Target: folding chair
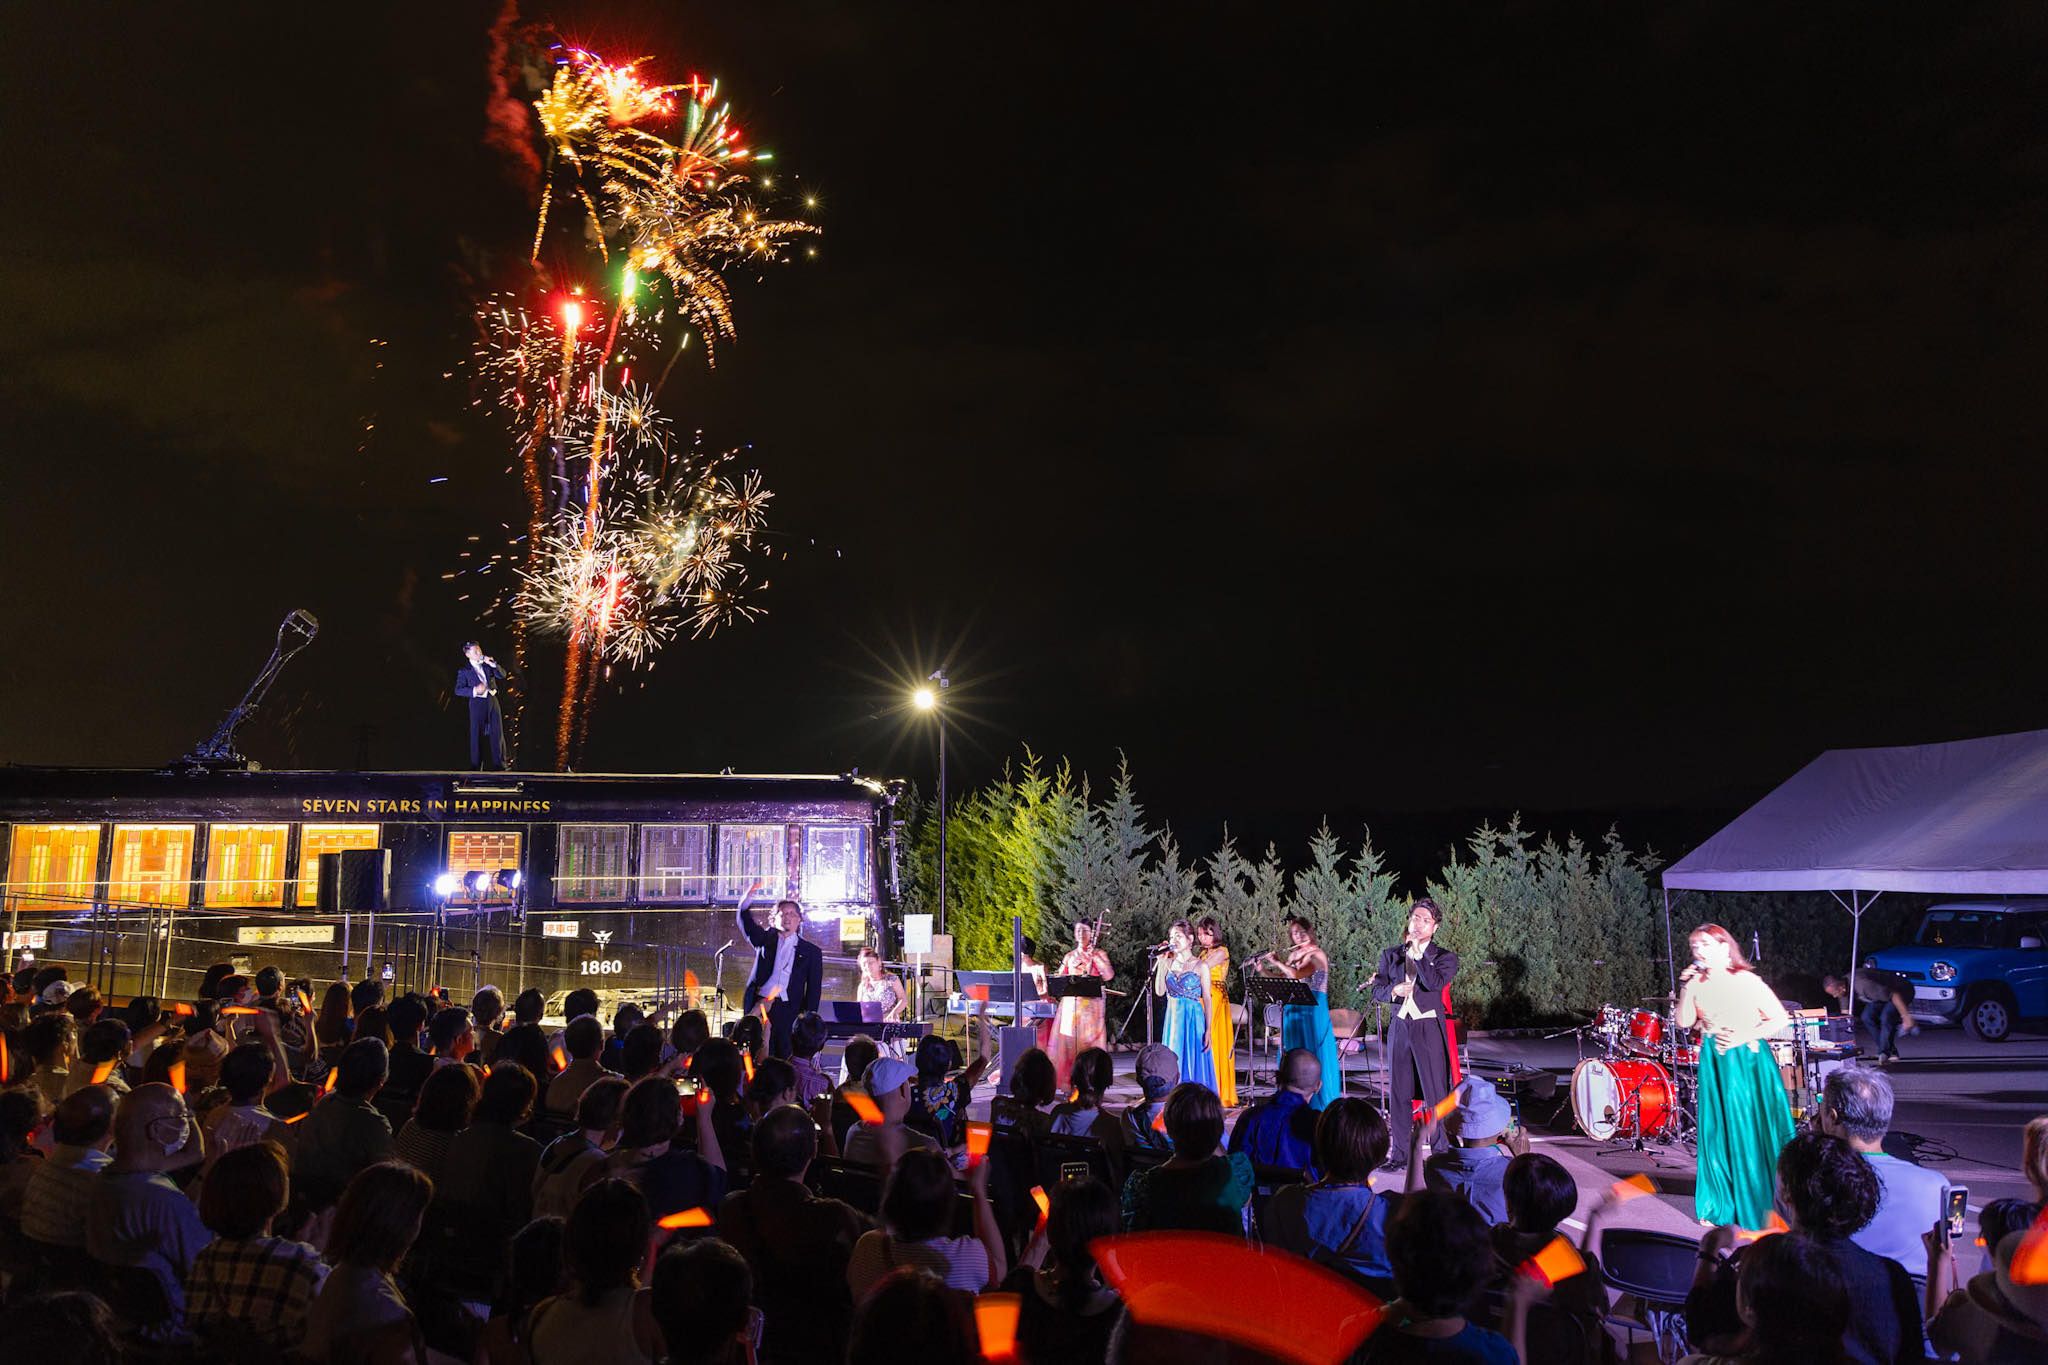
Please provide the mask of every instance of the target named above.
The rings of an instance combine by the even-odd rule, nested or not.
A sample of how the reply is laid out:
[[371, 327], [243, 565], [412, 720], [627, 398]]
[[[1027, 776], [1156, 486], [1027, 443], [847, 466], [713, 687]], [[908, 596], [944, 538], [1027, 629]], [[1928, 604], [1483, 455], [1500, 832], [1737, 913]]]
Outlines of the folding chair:
[[1035, 1149], [1037, 1184], [1049, 1192], [1065, 1179], [1077, 1176], [1091, 1176], [1113, 1189], [1117, 1188], [1108, 1152], [1102, 1144], [1092, 1138], [1061, 1135], [1051, 1135], [1038, 1140]]
[[1646, 1230], [1617, 1228], [1603, 1233], [1599, 1257], [1604, 1278], [1609, 1287], [1636, 1299], [1638, 1317], [1610, 1311], [1609, 1322], [1628, 1329], [1631, 1348], [1638, 1330], [1654, 1338], [1661, 1359], [1670, 1363], [1686, 1352], [1684, 1306], [1693, 1278], [1699, 1250], [1698, 1240], [1674, 1234]]
[[1300, 1170], [1270, 1166], [1260, 1163], [1254, 1163], [1255, 1186], [1250, 1205], [1251, 1231], [1261, 1242], [1265, 1241], [1263, 1220], [1265, 1210], [1272, 1197], [1284, 1186], [1305, 1183], [1306, 1173]]
[[881, 1176], [870, 1167], [847, 1162], [842, 1159], [821, 1157], [814, 1161], [810, 1169], [810, 1181], [819, 1196], [838, 1199], [871, 1216], [878, 1214], [882, 1187]]

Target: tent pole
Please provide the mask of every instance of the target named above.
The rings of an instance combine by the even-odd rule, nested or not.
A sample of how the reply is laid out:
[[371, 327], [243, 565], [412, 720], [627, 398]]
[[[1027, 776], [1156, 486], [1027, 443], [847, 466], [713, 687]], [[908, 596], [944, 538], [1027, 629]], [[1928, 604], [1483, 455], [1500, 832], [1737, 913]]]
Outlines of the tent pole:
[[1868, 902], [1859, 902], [1859, 892], [1852, 890], [1851, 910], [1852, 914], [1852, 953], [1849, 973], [1845, 978], [1847, 989], [1845, 996], [1845, 1012], [1853, 1017], [1856, 1009], [1855, 976], [1860, 960], [1860, 926], [1861, 914], [1868, 908]]
[[1662, 888], [1667, 945], [1667, 977], [1671, 994], [1675, 999], [1676, 991], [1676, 979], [1675, 954], [1671, 918], [1671, 897], [1668, 885]]

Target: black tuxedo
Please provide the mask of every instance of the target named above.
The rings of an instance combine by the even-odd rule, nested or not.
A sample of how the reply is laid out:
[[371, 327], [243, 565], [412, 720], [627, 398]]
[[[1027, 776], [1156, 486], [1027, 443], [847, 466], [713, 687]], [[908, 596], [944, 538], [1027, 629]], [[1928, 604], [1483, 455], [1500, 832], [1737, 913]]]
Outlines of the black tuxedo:
[[[465, 662], [456, 675], [455, 694], [468, 699], [470, 716], [469, 733], [470, 760], [473, 769], [483, 770], [484, 742], [488, 742], [491, 768], [501, 770], [507, 767], [504, 742], [504, 725], [498, 697], [498, 681], [505, 676], [502, 669], [491, 663], [473, 666]], [[480, 697], [474, 694], [480, 683], [488, 690]]]
[[1393, 987], [1410, 978], [1406, 941], [1383, 950], [1370, 990], [1375, 1000], [1395, 1007], [1383, 1053], [1391, 1070], [1392, 1098], [1388, 1118], [1391, 1136], [1390, 1159], [1406, 1160], [1412, 1138], [1414, 1104], [1417, 1098], [1432, 1106], [1450, 1091], [1449, 1037], [1444, 1026], [1448, 1013], [1445, 990], [1459, 967], [1456, 953], [1432, 941], [1414, 966], [1414, 985], [1411, 996], [1418, 1010], [1435, 1010], [1436, 1018], [1404, 1019], [1398, 1013], [1403, 1002], [1392, 994]]
[[[771, 1003], [768, 1013], [770, 1055], [785, 1058], [791, 1054], [790, 1031], [800, 1014], [818, 1011], [822, 984], [822, 954], [818, 945], [799, 936], [794, 946], [787, 989]], [[740, 930], [756, 950], [755, 966], [744, 993], [743, 1008], [750, 1013], [755, 1009], [774, 970], [781, 934], [773, 928], [755, 921], [748, 902], [743, 901], [735, 914]]]

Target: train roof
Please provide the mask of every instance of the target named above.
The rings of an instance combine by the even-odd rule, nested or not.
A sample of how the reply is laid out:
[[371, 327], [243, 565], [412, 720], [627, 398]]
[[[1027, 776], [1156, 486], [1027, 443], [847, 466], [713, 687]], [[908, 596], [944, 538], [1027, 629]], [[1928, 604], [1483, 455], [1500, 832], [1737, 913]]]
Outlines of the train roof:
[[106, 819], [322, 819], [437, 820], [475, 818], [538, 821], [687, 818], [743, 818], [750, 813], [784, 809], [792, 815], [838, 813], [893, 804], [903, 785], [858, 774], [746, 774], [304, 770], [208, 767], [182, 764], [152, 769], [0, 765], [0, 822]]

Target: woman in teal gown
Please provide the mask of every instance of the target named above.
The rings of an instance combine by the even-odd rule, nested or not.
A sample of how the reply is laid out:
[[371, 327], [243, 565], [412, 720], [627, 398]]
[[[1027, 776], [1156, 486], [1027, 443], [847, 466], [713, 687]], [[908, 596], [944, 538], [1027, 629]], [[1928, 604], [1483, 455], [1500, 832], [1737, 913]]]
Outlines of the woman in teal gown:
[[1788, 1095], [1770, 1047], [1763, 1040], [1790, 1022], [1782, 1003], [1753, 971], [1730, 932], [1720, 926], [1706, 923], [1689, 936], [1694, 962], [1682, 974], [1676, 1021], [1681, 1030], [1697, 1026], [1702, 1030], [1699, 1054], [1696, 1214], [1704, 1223], [1763, 1231], [1773, 1212], [1777, 1158], [1794, 1133]]
[[1290, 916], [1286, 922], [1291, 944], [1284, 961], [1277, 954], [1265, 954], [1262, 959], [1280, 973], [1305, 982], [1316, 997], [1313, 1005], [1284, 1005], [1282, 1015], [1282, 1041], [1284, 1050], [1303, 1048], [1317, 1055], [1322, 1067], [1321, 1085], [1311, 1107], [1321, 1109], [1343, 1095], [1343, 1083], [1340, 1056], [1328, 1006], [1329, 960], [1318, 944], [1312, 926], [1301, 917]]
[[1180, 1081], [1199, 1083], [1214, 1092], [1218, 1083], [1210, 1044], [1208, 1011], [1210, 993], [1208, 968], [1194, 952], [1194, 933], [1186, 920], [1175, 921], [1169, 932], [1170, 952], [1161, 955], [1154, 968], [1154, 993], [1166, 997], [1162, 1042], [1180, 1059]]

